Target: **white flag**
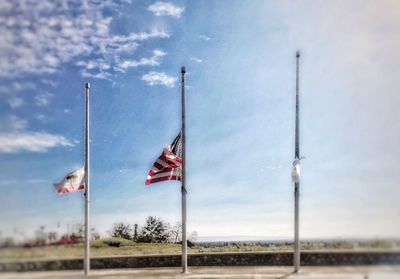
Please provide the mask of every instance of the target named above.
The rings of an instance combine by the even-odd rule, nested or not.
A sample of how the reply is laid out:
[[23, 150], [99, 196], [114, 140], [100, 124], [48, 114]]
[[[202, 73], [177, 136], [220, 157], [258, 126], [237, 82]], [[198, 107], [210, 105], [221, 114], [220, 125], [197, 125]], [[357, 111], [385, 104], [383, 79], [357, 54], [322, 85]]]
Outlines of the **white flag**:
[[293, 162], [292, 177], [292, 181], [295, 183], [299, 183], [300, 181], [300, 159], [295, 159]]
[[62, 194], [70, 192], [74, 192], [76, 191], [85, 189], [85, 172], [84, 167], [83, 167], [67, 174], [60, 183], [54, 184], [54, 186], [59, 194]]

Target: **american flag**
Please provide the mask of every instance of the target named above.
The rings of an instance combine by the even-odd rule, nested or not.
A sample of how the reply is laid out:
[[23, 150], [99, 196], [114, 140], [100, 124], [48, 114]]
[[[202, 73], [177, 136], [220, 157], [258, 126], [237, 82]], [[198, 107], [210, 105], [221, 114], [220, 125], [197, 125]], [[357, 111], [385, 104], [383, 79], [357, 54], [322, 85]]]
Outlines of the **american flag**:
[[163, 149], [163, 153], [159, 157], [154, 163], [149, 173], [145, 184], [148, 185], [162, 181], [171, 180], [176, 180], [181, 181], [182, 173], [182, 140], [180, 132], [171, 145]]

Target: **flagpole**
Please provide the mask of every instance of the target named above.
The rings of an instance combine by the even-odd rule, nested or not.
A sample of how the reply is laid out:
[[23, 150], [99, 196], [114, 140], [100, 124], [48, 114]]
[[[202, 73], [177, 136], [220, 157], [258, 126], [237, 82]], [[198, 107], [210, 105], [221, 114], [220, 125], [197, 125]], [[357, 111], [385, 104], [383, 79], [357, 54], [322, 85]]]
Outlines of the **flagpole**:
[[[294, 195], [295, 201], [295, 216], [294, 225], [295, 229], [294, 236], [294, 272], [298, 273], [300, 266], [300, 255], [299, 232], [299, 200], [300, 182], [298, 179], [295, 183]], [[296, 53], [296, 111], [295, 134], [295, 160], [300, 160], [299, 135], [299, 63], [300, 53], [298, 50]]]
[[89, 215], [90, 193], [90, 186], [89, 188], [90, 180], [89, 172], [90, 168], [90, 164], [89, 155], [90, 148], [89, 118], [89, 101], [90, 83], [86, 83], [85, 86], [86, 111], [86, 117], [85, 140], [85, 182], [86, 188], [84, 196], [85, 196], [85, 239], [84, 262], [84, 274], [89, 276], [90, 270], [90, 224]]
[[181, 191], [182, 197], [182, 272], [187, 274], [187, 242], [186, 219], [187, 219], [186, 212], [186, 193], [187, 195], [186, 186], [186, 154], [185, 131], [185, 114], [186, 110], [185, 89], [185, 74], [186, 72], [185, 67], [181, 67], [182, 81], [182, 126], [181, 130], [182, 136], [182, 183]]

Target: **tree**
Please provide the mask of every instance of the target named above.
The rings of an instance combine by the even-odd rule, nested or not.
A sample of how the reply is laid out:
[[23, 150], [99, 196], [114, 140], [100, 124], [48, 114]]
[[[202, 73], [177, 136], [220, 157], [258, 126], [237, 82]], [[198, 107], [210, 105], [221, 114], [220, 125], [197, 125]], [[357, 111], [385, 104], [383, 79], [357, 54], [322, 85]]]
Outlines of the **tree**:
[[170, 235], [169, 233], [167, 224], [157, 217], [149, 216], [146, 220], [146, 224], [142, 228], [139, 235], [137, 240], [138, 242], [157, 243], [163, 243], [168, 242]]
[[195, 242], [197, 240], [198, 236], [198, 235], [197, 231], [193, 231], [189, 234], [188, 239], [188, 241], [193, 242]]
[[47, 234], [45, 232], [45, 226], [41, 225], [43, 226], [38, 227], [40, 228], [35, 232], [36, 236], [36, 240], [35, 238], [36, 245], [45, 245], [46, 243], [47, 238]]
[[93, 240], [97, 240], [100, 239], [100, 235], [99, 234], [95, 229], [96, 228], [91, 228], [91, 238], [92, 242]]
[[114, 225], [111, 232], [111, 236], [116, 237], [118, 237], [126, 239], [132, 239], [132, 230], [131, 226], [122, 222], [114, 224]]
[[136, 241], [137, 241], [138, 237], [138, 224], [134, 224], [134, 231], [133, 240]]
[[54, 232], [49, 232], [47, 237], [48, 237], [49, 242], [52, 243], [56, 241], [58, 237], [58, 236], [57, 232], [52, 231]]
[[182, 224], [179, 222], [177, 222], [170, 230], [170, 241], [173, 243], [177, 243], [181, 242], [182, 238]]
[[4, 248], [13, 247], [15, 246], [15, 242], [13, 238], [11, 237], [5, 237], [5, 238], [1, 240], [0, 244], [0, 248]]
[[[179, 222], [177, 222], [173, 227], [169, 229], [170, 233], [170, 242], [175, 243], [182, 243], [182, 224]], [[198, 236], [198, 233], [195, 231], [193, 231], [188, 234], [187, 240], [190, 245], [194, 246], [193, 242], [195, 242]]]
[[70, 237], [73, 239], [81, 240], [84, 239], [85, 233], [85, 228], [84, 224], [81, 224], [79, 223], [72, 226], [72, 232]]

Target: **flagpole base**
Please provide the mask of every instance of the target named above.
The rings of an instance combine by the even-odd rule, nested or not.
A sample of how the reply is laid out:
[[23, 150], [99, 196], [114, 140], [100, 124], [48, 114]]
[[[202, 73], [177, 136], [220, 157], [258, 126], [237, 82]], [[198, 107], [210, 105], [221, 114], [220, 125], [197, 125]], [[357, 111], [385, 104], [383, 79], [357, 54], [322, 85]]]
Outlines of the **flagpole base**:
[[293, 274], [301, 274], [302, 272], [302, 270], [298, 269], [294, 269]]

